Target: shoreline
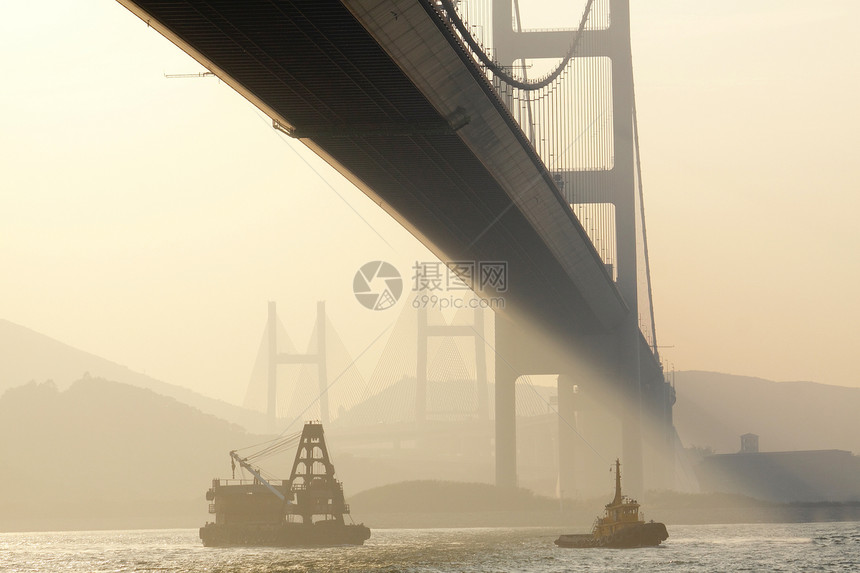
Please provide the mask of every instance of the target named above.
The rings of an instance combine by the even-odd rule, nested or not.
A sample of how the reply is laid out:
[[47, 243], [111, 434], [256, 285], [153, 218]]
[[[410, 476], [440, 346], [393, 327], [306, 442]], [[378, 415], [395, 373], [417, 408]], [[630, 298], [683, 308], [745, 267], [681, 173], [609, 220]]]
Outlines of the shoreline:
[[[555, 527], [568, 531], [588, 532], [595, 516], [579, 511], [496, 511], [454, 512], [363, 512], [352, 519], [357, 523], [363, 523], [372, 529], [426, 529], [503, 527], [507, 528], [534, 527]], [[645, 519], [663, 522], [669, 527], [683, 525], [714, 525], [772, 523], [804, 523], [860, 521], [860, 503], [823, 503], [816, 503], [734, 507], [655, 507], [645, 512]], [[205, 524], [207, 516], [194, 515], [150, 516], [131, 518], [115, 516], [14, 516], [0, 513], [0, 533], [39, 533], [84, 531], [197, 529]]]

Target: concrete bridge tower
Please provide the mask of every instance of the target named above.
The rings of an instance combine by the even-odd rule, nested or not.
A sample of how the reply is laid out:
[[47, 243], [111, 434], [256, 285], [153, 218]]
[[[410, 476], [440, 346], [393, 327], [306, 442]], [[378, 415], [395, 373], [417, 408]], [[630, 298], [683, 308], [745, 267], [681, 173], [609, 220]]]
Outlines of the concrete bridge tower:
[[[553, 171], [554, 178], [571, 204], [584, 201], [611, 204], [614, 208], [615, 250], [615, 281], [629, 309], [628, 318], [610, 334], [622, 357], [614, 371], [597, 372], [567, 355], [564, 348], [551, 350], [527, 342], [541, 335], [514, 321], [496, 320], [496, 411], [497, 485], [512, 486], [516, 484], [516, 435], [514, 411], [514, 384], [518, 374], [559, 373], [559, 414], [564, 419], [573, 419], [573, 385], [589, 390], [599, 379], [622, 388], [627, 399], [619, 403], [622, 426], [622, 452], [627, 471], [626, 477], [630, 492], [640, 492], [643, 486], [642, 434], [641, 421], [640, 331], [638, 321], [636, 203], [633, 108], [634, 102], [630, 31], [629, 0], [609, 0], [609, 25], [602, 29], [585, 29], [574, 58], [606, 58], [611, 62], [612, 168]], [[495, 0], [493, 7], [493, 42], [495, 59], [505, 66], [513, 67], [517, 60], [563, 57], [571, 47], [573, 33], [569, 31], [519, 31], [514, 29], [514, 0]], [[562, 490], [573, 491], [570, 482], [574, 434], [568, 430], [559, 432]], [[576, 193], [588, 188], [590, 193]]]

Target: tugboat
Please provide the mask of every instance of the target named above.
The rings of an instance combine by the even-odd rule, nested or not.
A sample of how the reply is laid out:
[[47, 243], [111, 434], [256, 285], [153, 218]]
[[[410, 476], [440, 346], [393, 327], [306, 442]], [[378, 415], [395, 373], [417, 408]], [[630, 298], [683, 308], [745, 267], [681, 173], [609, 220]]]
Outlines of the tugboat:
[[[253, 475], [253, 480], [230, 480], [214, 479], [205, 497], [210, 503], [209, 512], [215, 514], [215, 523], [208, 522], [198, 531], [204, 546], [279, 546], [362, 545], [370, 536], [370, 529], [362, 524], [346, 524], [343, 516], [351, 512], [344, 499], [342, 483], [334, 478], [334, 467], [330, 460], [321, 423], [310, 422], [305, 424], [300, 437], [289, 480], [268, 480], [254, 467], [234, 450], [230, 454], [234, 470], [237, 463]], [[269, 451], [285, 446], [285, 440], [268, 448]]]
[[605, 508], [604, 517], [597, 517], [591, 534], [573, 534], [561, 535], [554, 543], [560, 547], [569, 548], [592, 548], [596, 547], [613, 548], [627, 548], [657, 546], [669, 536], [664, 524], [653, 521], [646, 523], [639, 513], [640, 504], [635, 500], [621, 494], [620, 460], [616, 459], [616, 472], [615, 497]]

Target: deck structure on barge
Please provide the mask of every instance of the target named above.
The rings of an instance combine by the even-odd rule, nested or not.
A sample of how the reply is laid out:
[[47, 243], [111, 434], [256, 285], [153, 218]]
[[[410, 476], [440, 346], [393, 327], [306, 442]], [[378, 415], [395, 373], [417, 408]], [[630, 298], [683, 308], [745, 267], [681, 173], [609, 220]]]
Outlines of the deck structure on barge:
[[253, 480], [234, 480], [214, 479], [205, 497], [210, 501], [209, 511], [215, 515], [215, 523], [208, 522], [198, 531], [204, 546], [299, 546], [361, 544], [370, 537], [370, 529], [362, 524], [347, 524], [343, 518], [350, 513], [349, 505], [345, 503], [342, 483], [334, 477], [335, 469], [330, 459], [321, 423], [306, 423], [300, 437], [289, 480], [273, 480], [265, 478], [260, 471], [234, 451], [230, 452], [234, 470], [236, 464], [253, 474]]

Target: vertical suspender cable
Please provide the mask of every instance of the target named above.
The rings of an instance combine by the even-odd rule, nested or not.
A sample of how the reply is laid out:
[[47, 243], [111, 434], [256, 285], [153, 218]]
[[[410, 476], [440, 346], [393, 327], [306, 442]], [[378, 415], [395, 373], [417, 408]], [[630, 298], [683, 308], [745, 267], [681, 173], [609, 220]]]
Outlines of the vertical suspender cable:
[[[526, 110], [527, 114], [526, 118], [528, 129], [527, 134], [534, 147], [535, 144], [535, 134], [531, 100], [531, 96], [529, 91], [525, 91]], [[517, 29], [517, 32], [522, 32], [522, 24], [520, 15], [519, 0], [514, 0], [514, 6]], [[522, 58], [521, 60], [523, 68], [522, 73], [524, 81], [527, 81], [526, 59]]]
[[641, 164], [639, 152], [639, 138], [638, 121], [636, 108], [635, 85], [633, 90], [633, 117], [634, 147], [636, 155], [636, 170], [638, 181], [638, 188], [643, 245], [647, 289], [651, 327], [652, 349], [655, 356], [659, 362], [659, 355], [657, 349], [656, 330], [653, 304], [649, 257], [648, 253], [647, 238], [645, 219], [643, 186], [641, 172]]

